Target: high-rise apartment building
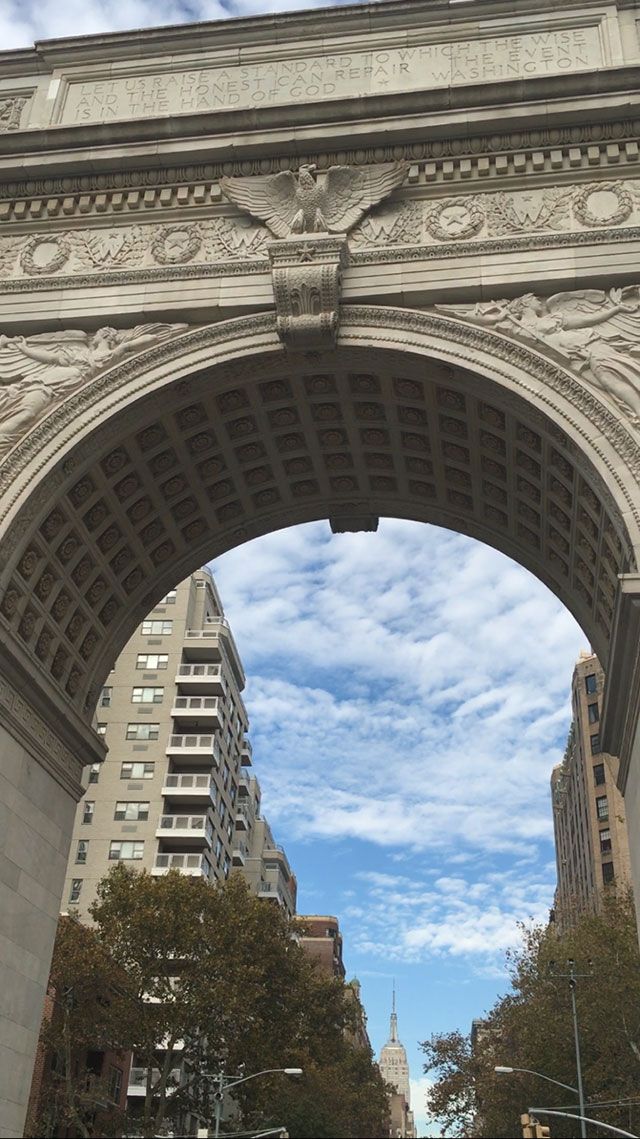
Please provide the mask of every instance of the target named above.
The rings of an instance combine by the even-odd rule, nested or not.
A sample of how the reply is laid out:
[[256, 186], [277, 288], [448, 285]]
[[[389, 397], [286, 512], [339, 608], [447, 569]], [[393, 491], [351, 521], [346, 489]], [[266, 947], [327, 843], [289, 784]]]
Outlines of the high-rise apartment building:
[[252, 763], [246, 710], [241, 695], [245, 682], [242, 664], [214, 582], [209, 570], [200, 570], [170, 592], [143, 621], [118, 658], [103, 688], [96, 713], [98, 731], [105, 736], [109, 749], [105, 763], [90, 770], [86, 794], [78, 805], [63, 900], [86, 919], [98, 882], [117, 860], [159, 876], [172, 868], [213, 881], [225, 879], [234, 866], [244, 874], [255, 893], [278, 900], [291, 914], [295, 911], [296, 882], [284, 853], [275, 843], [267, 822], [260, 816], [260, 788], [256, 778], [245, 773]]
[[605, 890], [629, 885], [630, 881], [630, 865], [624, 801], [617, 787], [618, 758], [601, 751], [600, 730], [604, 673], [595, 654], [582, 652], [576, 665], [572, 681], [572, 702], [573, 718], [563, 762], [554, 768], [551, 777], [557, 871], [557, 883], [555, 917], [560, 926], [570, 924], [580, 912], [597, 908]]
[[[243, 874], [253, 892], [295, 913], [296, 882], [283, 849], [275, 844], [269, 825], [260, 812], [261, 795], [258, 780], [246, 771], [252, 764], [247, 713], [241, 696], [246, 677], [210, 571], [201, 569], [170, 592], [143, 621], [118, 658], [103, 688], [96, 713], [97, 728], [110, 747], [105, 762], [89, 771], [86, 793], [78, 805], [68, 865], [64, 901], [85, 920], [98, 883], [117, 860], [159, 876], [174, 868], [186, 875], [203, 877], [212, 882], [224, 880], [234, 868]], [[126, 1086], [130, 1105], [145, 1093], [147, 1072], [133, 1063]], [[179, 1081], [179, 1066], [172, 1074]]]
[[283, 847], [275, 842], [269, 823], [260, 813], [260, 786], [255, 776], [244, 773], [240, 776], [236, 821], [236, 839], [234, 851], [234, 863], [242, 863], [242, 872], [252, 891], [259, 897], [275, 901], [292, 917], [296, 912], [297, 883]]

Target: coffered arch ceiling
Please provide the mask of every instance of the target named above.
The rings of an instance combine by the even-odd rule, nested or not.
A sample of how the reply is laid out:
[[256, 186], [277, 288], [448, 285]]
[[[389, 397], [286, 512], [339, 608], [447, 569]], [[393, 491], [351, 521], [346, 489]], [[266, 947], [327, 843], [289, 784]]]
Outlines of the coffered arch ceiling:
[[458, 321], [411, 312], [355, 308], [344, 310], [337, 350], [287, 356], [278, 342], [272, 315], [194, 330], [115, 369], [69, 399], [18, 446], [0, 470], [8, 512], [4, 525], [0, 614], [7, 641], [88, 716], [107, 671], [137, 623], [170, 586], [206, 560], [263, 533], [313, 519], [330, 518], [335, 529], [368, 528], [379, 515], [436, 523], [475, 537], [508, 554], [546, 583], [575, 615], [602, 659], [606, 661], [619, 573], [634, 569], [639, 530], [634, 482], [640, 463], [634, 444], [610, 412], [554, 363], [496, 333], [472, 329]]

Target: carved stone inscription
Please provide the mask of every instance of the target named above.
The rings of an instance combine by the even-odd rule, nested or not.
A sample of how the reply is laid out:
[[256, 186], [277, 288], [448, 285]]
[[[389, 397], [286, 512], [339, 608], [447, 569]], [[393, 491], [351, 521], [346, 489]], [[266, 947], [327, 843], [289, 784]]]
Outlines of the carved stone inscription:
[[349, 53], [344, 52], [219, 67], [207, 67], [122, 76], [69, 84], [60, 122], [69, 123], [138, 118], [336, 98], [410, 90], [419, 90], [582, 71], [603, 65], [598, 27], [589, 26], [580, 28], [524, 32], [519, 35], [486, 36], [482, 38]]

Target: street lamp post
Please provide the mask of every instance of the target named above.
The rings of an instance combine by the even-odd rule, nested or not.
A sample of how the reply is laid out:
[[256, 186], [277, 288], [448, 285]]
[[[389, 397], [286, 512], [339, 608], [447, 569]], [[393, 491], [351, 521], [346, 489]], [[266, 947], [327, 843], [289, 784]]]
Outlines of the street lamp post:
[[240, 1084], [263, 1075], [277, 1073], [281, 1073], [297, 1077], [303, 1075], [303, 1070], [299, 1068], [266, 1069], [243, 1077], [227, 1076], [222, 1068], [214, 1077], [217, 1086], [213, 1096], [215, 1102], [214, 1115], [214, 1133], [215, 1139], [219, 1139], [224, 1096], [226, 1092]]
[[505, 1066], [495, 1066], [494, 1071], [499, 1074], [510, 1074], [516, 1072], [520, 1072], [536, 1076], [572, 1092], [573, 1093], [579, 1095], [579, 1090], [573, 1087], [537, 1071], [515, 1067]]
[[[555, 973], [553, 961], [551, 962], [550, 971], [554, 977], [568, 979], [571, 998], [571, 1002], [577, 1075], [577, 1089], [579, 1101], [580, 1117], [585, 1117], [585, 1107], [583, 1085], [578, 1021], [576, 999], [576, 988], [578, 978], [589, 977], [592, 973], [580, 974], [576, 972], [575, 962], [571, 957], [567, 962], [568, 970], [566, 974]], [[581, 1130], [581, 1139], [587, 1139], [586, 1121], [582, 1118], [580, 1126]], [[591, 960], [587, 963], [591, 968]]]

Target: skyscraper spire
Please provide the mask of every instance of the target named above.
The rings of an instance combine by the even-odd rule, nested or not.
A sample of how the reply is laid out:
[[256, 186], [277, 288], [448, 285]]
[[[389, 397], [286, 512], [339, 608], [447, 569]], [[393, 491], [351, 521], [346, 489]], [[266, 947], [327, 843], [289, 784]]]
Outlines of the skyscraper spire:
[[390, 1020], [390, 1034], [389, 1043], [399, 1043], [398, 1032], [398, 1028], [396, 1006], [395, 979], [393, 980], [392, 997], [392, 1010]]

